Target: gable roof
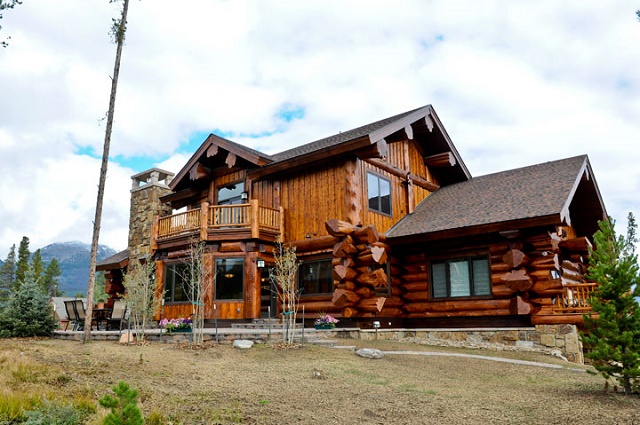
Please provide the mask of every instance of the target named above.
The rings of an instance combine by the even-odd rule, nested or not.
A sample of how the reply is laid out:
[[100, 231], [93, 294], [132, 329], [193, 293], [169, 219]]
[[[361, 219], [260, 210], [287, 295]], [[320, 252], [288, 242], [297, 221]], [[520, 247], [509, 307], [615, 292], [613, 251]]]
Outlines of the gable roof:
[[115, 254], [96, 263], [96, 270], [98, 271], [116, 269], [123, 268], [128, 265], [129, 255], [129, 250], [124, 250]]
[[442, 188], [430, 195], [417, 206], [415, 211], [401, 220], [386, 233], [389, 239], [402, 239], [421, 238], [438, 239], [550, 224], [570, 224], [572, 219], [589, 237], [597, 228], [597, 221], [607, 216], [587, 155], [574, 157], [482, 176]]

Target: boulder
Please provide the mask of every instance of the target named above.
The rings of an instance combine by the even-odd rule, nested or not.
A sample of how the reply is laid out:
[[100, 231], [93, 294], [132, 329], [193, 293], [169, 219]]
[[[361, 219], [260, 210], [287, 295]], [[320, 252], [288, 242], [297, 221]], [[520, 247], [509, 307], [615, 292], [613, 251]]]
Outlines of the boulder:
[[243, 349], [249, 349], [253, 347], [254, 342], [249, 340], [234, 340], [233, 342], [233, 346], [234, 348]]
[[370, 348], [363, 348], [356, 351], [356, 354], [361, 357], [373, 359], [380, 359], [384, 357], [384, 355], [381, 350]]

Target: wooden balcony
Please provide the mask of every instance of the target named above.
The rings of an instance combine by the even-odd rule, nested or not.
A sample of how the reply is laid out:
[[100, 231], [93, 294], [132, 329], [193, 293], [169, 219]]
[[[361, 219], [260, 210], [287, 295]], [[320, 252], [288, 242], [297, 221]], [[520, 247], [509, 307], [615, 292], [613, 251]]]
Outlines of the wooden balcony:
[[591, 311], [591, 307], [589, 303], [589, 299], [596, 286], [596, 283], [585, 283], [581, 284], [564, 284], [563, 293], [555, 298], [555, 303], [553, 309], [553, 314], [578, 314], [582, 315]]
[[277, 209], [261, 206], [257, 200], [252, 200], [248, 203], [232, 205], [216, 205], [212, 206], [205, 202], [199, 209], [195, 209], [165, 217], [155, 218], [152, 245], [154, 249], [183, 243], [188, 240], [221, 241], [235, 241], [251, 239], [273, 241], [283, 230], [283, 220], [284, 216], [282, 208]]

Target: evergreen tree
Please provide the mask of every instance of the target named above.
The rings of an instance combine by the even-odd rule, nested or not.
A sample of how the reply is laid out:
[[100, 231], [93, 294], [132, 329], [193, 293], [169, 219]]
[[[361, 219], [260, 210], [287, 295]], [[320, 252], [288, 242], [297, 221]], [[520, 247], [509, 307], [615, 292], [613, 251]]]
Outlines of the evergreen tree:
[[584, 345], [589, 350], [585, 356], [592, 360], [593, 365], [605, 379], [614, 378], [622, 385], [626, 395], [631, 393], [633, 384], [640, 378], [640, 306], [635, 298], [640, 296], [640, 274], [637, 255], [635, 253], [636, 233], [637, 227], [633, 214], [629, 213], [627, 237], [615, 235], [613, 219], [599, 222], [600, 229], [594, 236], [595, 247], [591, 253], [591, 263], [587, 275], [588, 279], [598, 283], [591, 299], [592, 308], [597, 317], [585, 316], [585, 330], [582, 336]]
[[16, 268], [16, 264], [15, 243], [10, 249], [9, 253], [6, 258], [3, 264], [0, 268], [0, 307], [4, 307], [9, 297], [10, 291], [13, 286], [15, 278]]
[[44, 293], [52, 297], [61, 296], [62, 293], [59, 288], [59, 283], [57, 278], [61, 275], [61, 271], [59, 263], [57, 259], [53, 258], [48, 264], [46, 269], [45, 269], [43, 278], [41, 281], [41, 286]]
[[24, 279], [18, 289], [13, 291], [6, 308], [0, 317], [0, 337], [7, 337], [11, 336], [22, 337], [41, 336], [50, 335], [56, 323], [51, 305], [49, 303], [49, 297], [43, 293], [36, 282], [33, 270], [28, 264]]
[[31, 256], [31, 265], [33, 269], [36, 282], [40, 282], [42, 280], [44, 272], [44, 264], [42, 258], [40, 249], [37, 249]]
[[18, 254], [18, 259], [16, 263], [16, 273], [14, 283], [14, 289], [18, 289], [21, 284], [24, 280], [26, 272], [28, 268], [29, 264], [30, 253], [29, 248], [29, 238], [24, 235], [19, 245]]

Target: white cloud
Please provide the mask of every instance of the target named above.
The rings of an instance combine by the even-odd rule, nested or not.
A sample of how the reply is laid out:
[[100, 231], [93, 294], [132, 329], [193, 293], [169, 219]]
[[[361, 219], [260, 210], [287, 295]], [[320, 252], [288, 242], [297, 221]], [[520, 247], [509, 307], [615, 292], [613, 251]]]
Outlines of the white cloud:
[[[640, 149], [636, 148], [640, 110], [640, 58], [630, 47], [640, 45], [640, 25], [635, 18], [634, 7], [621, 0], [605, 2], [586, 1], [488, 2], [406, 1], [226, 1], [194, 0], [177, 5], [167, 0], [130, 2], [127, 39], [123, 53], [111, 154], [167, 159], [157, 166], [176, 173], [192, 153], [175, 153], [192, 133], [216, 130], [242, 135], [233, 139], [271, 154], [431, 102], [472, 173], [478, 175], [584, 153], [589, 154], [609, 212], [624, 223], [628, 210], [640, 212], [640, 202], [634, 195], [640, 188]], [[10, 46], [0, 52], [0, 145], [1, 193], [0, 257], [25, 234], [31, 238], [33, 247], [68, 239], [90, 240], [100, 160], [76, 154], [79, 148], [101, 154], [104, 129], [115, 49], [107, 34], [120, 5], [100, 0], [50, 0], [46, 7], [29, 1], [4, 14], [0, 39], [11, 35]], [[126, 245], [130, 175], [144, 170], [129, 170], [110, 163], [101, 241], [118, 249]], [[284, 124], [277, 114], [286, 104], [304, 109], [304, 117]], [[246, 135], [274, 133], [259, 139]]]

